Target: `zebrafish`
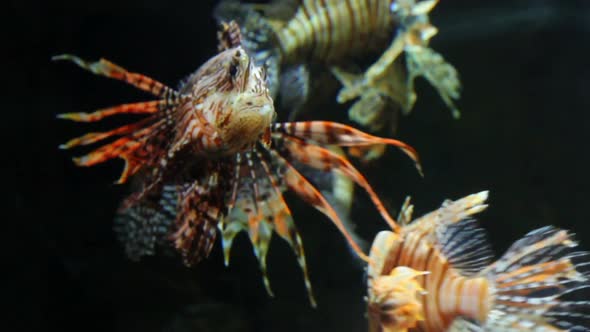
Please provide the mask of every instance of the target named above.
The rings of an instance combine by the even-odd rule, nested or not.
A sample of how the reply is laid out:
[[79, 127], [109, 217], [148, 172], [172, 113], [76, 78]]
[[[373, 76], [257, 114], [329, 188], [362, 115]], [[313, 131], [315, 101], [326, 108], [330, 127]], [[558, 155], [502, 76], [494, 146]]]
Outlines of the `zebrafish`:
[[310, 302], [315, 305], [301, 239], [283, 195], [289, 189], [328, 217], [342, 233], [354, 251], [364, 260], [368, 259], [346, 229], [332, 206], [315, 186], [295, 166], [303, 165], [319, 172], [334, 172], [346, 176], [365, 190], [387, 223], [395, 223], [363, 175], [344, 157], [330, 150], [330, 146], [369, 146], [380, 143], [398, 147], [420, 167], [416, 151], [410, 146], [398, 140], [376, 137], [342, 124], [322, 121], [298, 122], [276, 122], [273, 100], [268, 91], [264, 68], [255, 64], [243, 48], [239, 25], [233, 22], [224, 25], [219, 33], [220, 52], [205, 63], [176, 90], [142, 74], [130, 72], [104, 59], [97, 62], [87, 62], [73, 55], [61, 55], [53, 59], [70, 61], [93, 73], [122, 81], [155, 96], [156, 100], [121, 105], [86, 113], [61, 113], [58, 118], [81, 122], [94, 122], [120, 114], [144, 115], [141, 120], [109, 131], [90, 133], [71, 140], [60, 147], [66, 149], [98, 143], [104, 144], [84, 156], [74, 158], [75, 165], [92, 166], [116, 158], [124, 159], [126, 165], [117, 183], [126, 183], [132, 177], [138, 188], [123, 203], [116, 218], [116, 226], [130, 256], [135, 259], [152, 254], [157, 246], [167, 243], [182, 255], [184, 263], [189, 266], [208, 256], [219, 232], [227, 266], [234, 237], [242, 231], [247, 232], [260, 266], [267, 291], [272, 295], [266, 271], [266, 258], [273, 231], [291, 246], [302, 270]]
[[[460, 83], [457, 72], [441, 55], [428, 46], [430, 40], [438, 31], [429, 21], [428, 15], [438, 0], [415, 1], [411, 0], [275, 0], [267, 4], [240, 3], [234, 0], [223, 0], [214, 13], [219, 20], [235, 19], [240, 21], [246, 37], [246, 46], [258, 63], [269, 67], [269, 84], [273, 97], [279, 93], [284, 105], [297, 113], [303, 106], [310, 93], [310, 65], [317, 64], [328, 66], [343, 86], [336, 99], [341, 104], [360, 97], [349, 109], [349, 118], [373, 131], [379, 131], [395, 115], [384, 110], [401, 108], [404, 114], [409, 113], [415, 103], [414, 80], [418, 77], [424, 77], [436, 88], [444, 101], [457, 118], [460, 114], [453, 100], [460, 97]], [[359, 74], [346, 67], [362, 58], [384, 52], [365, 72]], [[391, 41], [390, 47], [384, 47]]]
[[393, 232], [384, 230], [376, 236], [370, 252], [371, 263], [368, 268], [368, 314], [370, 331], [404, 331], [411, 330], [430, 331], [587, 331], [590, 327], [588, 292], [590, 288], [587, 252], [577, 251], [577, 244], [569, 232], [549, 226], [532, 231], [512, 245], [502, 257], [492, 263], [493, 254], [486, 240], [484, 231], [471, 216], [485, 210], [488, 192], [484, 191], [455, 201], [446, 201], [441, 208], [409, 223], [413, 209], [407, 200], [398, 219], [403, 225]]

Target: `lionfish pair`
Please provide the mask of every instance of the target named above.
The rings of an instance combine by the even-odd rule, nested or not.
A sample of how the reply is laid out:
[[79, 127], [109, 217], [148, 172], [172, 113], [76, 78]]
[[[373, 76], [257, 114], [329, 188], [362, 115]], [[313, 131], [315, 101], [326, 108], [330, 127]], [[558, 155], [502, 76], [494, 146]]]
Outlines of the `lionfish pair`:
[[[245, 37], [244, 45], [258, 64], [267, 66], [269, 74], [268, 83], [273, 99], [278, 95], [280, 104], [292, 110], [292, 118], [299, 112], [309, 97], [313, 81], [314, 67], [327, 67], [343, 86], [336, 99], [340, 104], [359, 98], [349, 109], [349, 118], [374, 132], [383, 128], [398, 113], [394, 111], [400, 108], [403, 114], [409, 113], [415, 102], [414, 80], [418, 77], [424, 77], [434, 86], [455, 117], [459, 117], [459, 111], [452, 100], [459, 98], [461, 86], [456, 69], [428, 45], [429, 41], [437, 32], [437, 28], [430, 23], [428, 16], [439, 0], [273, 0], [267, 4], [242, 3], [235, 0], [223, 0], [216, 9], [215, 15], [220, 21], [237, 20]], [[381, 54], [365, 71], [359, 74], [356, 65], [365, 58]], [[391, 40], [388, 48], [383, 47]]]
[[138, 189], [124, 201], [115, 220], [130, 258], [153, 254], [155, 247], [169, 241], [183, 257], [185, 264], [191, 265], [208, 256], [219, 231], [227, 265], [234, 237], [241, 231], [247, 232], [260, 265], [267, 290], [272, 295], [266, 273], [266, 257], [271, 238], [274, 231], [292, 247], [302, 269], [310, 301], [315, 305], [307, 270], [302, 242], [283, 196], [284, 190], [290, 190], [327, 216], [343, 234], [354, 251], [363, 259], [369, 260], [346, 229], [338, 212], [321, 191], [301, 170], [335, 174], [349, 178], [365, 190], [385, 220], [393, 227], [395, 223], [363, 175], [343, 156], [332, 150], [330, 146], [359, 147], [378, 145], [392, 145], [401, 149], [420, 167], [416, 150], [401, 141], [373, 136], [341, 124], [322, 121], [276, 123], [273, 102], [266, 84], [266, 70], [255, 63], [243, 47], [239, 25], [231, 21], [218, 33], [220, 53], [203, 64], [177, 91], [142, 74], [130, 72], [106, 60], [90, 63], [71, 55], [56, 56], [54, 60], [68, 60], [95, 74], [123, 81], [155, 96], [156, 100], [121, 105], [87, 113], [65, 113], [57, 117], [80, 122], [93, 122], [121, 114], [145, 115], [141, 120], [109, 131], [90, 133], [71, 140], [60, 147], [65, 149], [112, 140], [73, 162], [80, 166], [91, 166], [115, 158], [122, 158], [126, 165], [118, 183], [125, 183], [133, 176]]
[[[590, 302], [575, 296], [588, 287], [588, 277], [584, 270], [586, 253], [573, 251], [576, 245], [567, 232], [548, 227], [534, 231], [515, 243], [499, 260], [490, 264], [491, 252], [485, 242], [483, 232], [469, 216], [484, 210], [487, 193], [476, 194], [454, 202], [447, 202], [438, 210], [410, 223], [412, 207], [407, 203], [400, 214], [399, 224], [391, 217], [363, 175], [343, 156], [331, 150], [330, 146], [361, 147], [386, 144], [400, 147], [420, 168], [415, 150], [401, 141], [373, 136], [341, 124], [322, 121], [277, 123], [264, 67], [258, 66], [243, 47], [239, 28], [234, 22], [224, 25], [219, 35], [220, 53], [204, 63], [177, 91], [141, 74], [130, 72], [105, 60], [89, 63], [70, 55], [57, 56], [58, 60], [69, 60], [94, 73], [126, 82], [157, 97], [152, 101], [120, 105], [90, 113], [66, 113], [58, 117], [80, 122], [94, 122], [118, 114], [140, 114], [143, 119], [107, 132], [91, 133], [67, 142], [62, 149], [112, 140], [86, 155], [73, 159], [79, 166], [91, 166], [115, 158], [125, 159], [125, 168], [118, 182], [125, 183], [132, 177], [137, 183], [137, 190], [125, 200], [116, 218], [129, 256], [135, 258], [152, 254], [156, 246], [168, 242], [182, 255], [186, 264], [191, 265], [208, 256], [219, 231], [227, 265], [234, 237], [241, 231], [247, 232], [260, 265], [267, 290], [272, 295], [266, 273], [266, 254], [274, 231], [292, 247], [302, 269], [311, 304], [315, 305], [301, 240], [282, 192], [290, 190], [326, 215], [339, 229], [355, 252], [368, 263], [368, 314], [371, 331], [405, 331], [412, 329], [431, 331], [522, 331], [526, 330], [547, 331], [586, 330]], [[333, 206], [314, 183], [301, 173], [302, 168], [344, 176], [363, 187], [393, 231], [378, 233], [368, 258], [353, 240]]]

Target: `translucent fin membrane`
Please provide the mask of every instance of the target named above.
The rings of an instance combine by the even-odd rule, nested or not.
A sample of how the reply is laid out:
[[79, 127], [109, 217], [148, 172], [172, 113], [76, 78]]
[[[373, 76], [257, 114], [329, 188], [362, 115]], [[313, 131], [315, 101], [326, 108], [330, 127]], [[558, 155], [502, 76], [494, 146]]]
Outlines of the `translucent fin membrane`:
[[588, 253], [575, 251], [577, 245], [567, 231], [548, 226], [532, 231], [519, 241], [515, 242], [501, 258], [481, 273], [495, 282], [495, 302], [484, 327], [494, 330], [519, 330], [523, 329], [587, 331], [590, 324], [590, 302], [587, 297], [590, 290], [587, 267]]

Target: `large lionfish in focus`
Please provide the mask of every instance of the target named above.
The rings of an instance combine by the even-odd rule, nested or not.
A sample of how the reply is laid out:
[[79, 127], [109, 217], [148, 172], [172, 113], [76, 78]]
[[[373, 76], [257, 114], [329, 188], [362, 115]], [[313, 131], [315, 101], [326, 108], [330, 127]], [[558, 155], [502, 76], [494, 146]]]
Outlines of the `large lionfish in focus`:
[[132, 73], [106, 60], [90, 63], [71, 55], [57, 56], [57, 60], [68, 60], [96, 74], [120, 80], [156, 96], [156, 100], [121, 105], [88, 113], [66, 113], [58, 117], [79, 122], [94, 122], [118, 114], [143, 114], [143, 119], [110, 131], [91, 133], [71, 140], [61, 147], [67, 149], [115, 138], [86, 155], [73, 159], [78, 166], [91, 166], [117, 157], [125, 160], [125, 168], [117, 183], [125, 183], [132, 175], [137, 184], [137, 190], [123, 202], [115, 223], [123, 229], [122, 235], [129, 256], [136, 258], [153, 253], [154, 247], [167, 239], [182, 255], [186, 264], [190, 265], [209, 255], [219, 230], [227, 265], [233, 238], [241, 231], [247, 231], [261, 268], [266, 288], [272, 295], [266, 273], [266, 257], [273, 230], [293, 248], [303, 272], [310, 300], [315, 305], [307, 271], [302, 244], [288, 207], [283, 198], [283, 191], [289, 189], [330, 218], [343, 234], [355, 252], [363, 259], [367, 258], [345, 229], [340, 218], [332, 206], [320, 192], [297, 168], [302, 166], [320, 171], [341, 173], [364, 188], [380, 212], [390, 224], [395, 224], [363, 175], [346, 159], [328, 148], [332, 146], [369, 146], [375, 144], [386, 144], [399, 147], [419, 165], [416, 153], [413, 148], [400, 141], [372, 136], [344, 125], [321, 121], [274, 123], [275, 111], [266, 84], [265, 70], [254, 63], [242, 46], [239, 27], [232, 21], [219, 32], [220, 53], [202, 65], [177, 91], [139, 73]]
[[576, 251], [577, 245], [567, 231], [548, 226], [530, 232], [523, 238], [514, 243], [500, 259], [492, 263], [492, 252], [486, 242], [484, 232], [471, 217], [486, 208], [487, 192], [481, 192], [455, 201], [447, 201], [438, 209], [408, 224], [413, 208], [407, 200], [398, 220], [405, 224], [393, 232], [383, 231], [376, 236], [370, 252], [371, 263], [368, 269], [368, 312], [370, 331], [403, 331], [412, 330], [433, 331], [590, 331], [590, 302], [588, 298], [590, 287], [587, 258], [588, 252]]
[[[268, 4], [241, 3], [235, 0], [223, 0], [216, 10], [216, 16], [221, 20], [237, 19], [245, 34], [245, 47], [251, 51], [259, 64], [268, 66], [270, 90], [274, 98], [278, 93], [288, 107], [294, 108], [301, 107], [310, 93], [310, 65], [319, 64], [330, 66], [334, 74], [343, 85], [337, 99], [340, 104], [360, 97], [349, 109], [349, 117], [373, 131], [379, 130], [394, 116], [385, 109], [399, 108], [406, 114], [411, 110], [416, 100], [414, 81], [416, 77], [424, 77], [435, 87], [456, 118], [460, 114], [453, 101], [460, 96], [460, 83], [456, 69], [444, 60], [441, 55], [428, 46], [430, 40], [438, 31], [429, 21], [428, 14], [439, 0], [273, 0]], [[364, 73], [359, 74], [343, 67], [360, 58], [379, 52], [384, 52]], [[389, 48], [384, 47], [391, 41]]]

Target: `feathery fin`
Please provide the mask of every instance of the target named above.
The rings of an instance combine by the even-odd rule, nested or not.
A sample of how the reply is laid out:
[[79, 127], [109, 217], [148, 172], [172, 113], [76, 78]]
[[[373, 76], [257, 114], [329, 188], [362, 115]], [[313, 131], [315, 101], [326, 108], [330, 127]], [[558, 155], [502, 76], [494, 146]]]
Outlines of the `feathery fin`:
[[132, 175], [136, 173], [143, 167], [153, 164], [157, 157], [163, 154], [167, 142], [166, 138], [170, 133], [170, 120], [174, 116], [176, 108], [185, 100], [186, 96], [182, 96], [178, 92], [155, 80], [139, 73], [133, 73], [104, 59], [94, 62], [88, 62], [74, 55], [65, 54], [51, 58], [55, 61], [64, 60], [72, 62], [85, 69], [95, 74], [123, 81], [139, 89], [150, 93], [160, 98], [159, 100], [126, 104], [98, 110], [91, 113], [68, 113], [56, 115], [59, 118], [79, 122], [95, 122], [113, 116], [121, 114], [142, 114], [148, 116], [134, 123], [122, 126], [111, 131], [89, 133], [71, 140], [59, 146], [63, 149], [69, 149], [74, 147], [93, 144], [110, 138], [117, 137], [114, 141], [106, 144], [85, 155], [73, 159], [78, 166], [91, 166], [117, 157], [125, 160], [125, 167], [117, 183], [124, 183]]
[[308, 144], [304, 141], [295, 137], [286, 136], [284, 140], [284, 145], [289, 152], [289, 155], [302, 163], [317, 169], [324, 170], [330, 170], [338, 172], [351, 179], [365, 190], [381, 215], [393, 230], [399, 231], [399, 227], [395, 221], [388, 212], [378, 196], [363, 175], [347, 160], [343, 157], [325, 148], [312, 144]]
[[493, 281], [495, 285], [495, 301], [491, 312], [483, 327], [487, 330], [562, 330], [586, 330], [590, 322], [590, 315], [587, 314], [590, 303], [587, 299], [587, 293], [590, 288], [587, 267], [588, 252], [575, 251], [577, 245], [567, 231], [548, 226], [530, 232], [523, 238], [514, 243], [500, 259], [478, 274]]
[[328, 217], [335, 225], [345, 237], [351, 247], [360, 258], [369, 263], [369, 258], [362, 250], [354, 240], [344, 225], [342, 221], [336, 212], [323, 195], [289, 163], [285, 160], [287, 166], [287, 170], [284, 176], [287, 186], [301, 198], [313, 206]]
[[273, 129], [277, 132], [307, 140], [321, 144], [342, 146], [346, 147], [367, 146], [383, 144], [395, 146], [399, 148], [408, 156], [413, 160], [416, 168], [421, 176], [423, 173], [418, 154], [414, 148], [407, 144], [398, 140], [370, 135], [347, 125], [332, 122], [322, 121], [309, 121], [307, 122], [299, 122], [277, 123], [273, 124]]

